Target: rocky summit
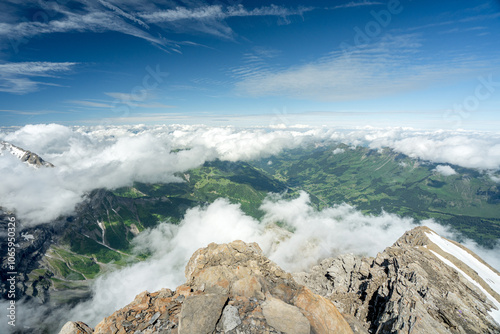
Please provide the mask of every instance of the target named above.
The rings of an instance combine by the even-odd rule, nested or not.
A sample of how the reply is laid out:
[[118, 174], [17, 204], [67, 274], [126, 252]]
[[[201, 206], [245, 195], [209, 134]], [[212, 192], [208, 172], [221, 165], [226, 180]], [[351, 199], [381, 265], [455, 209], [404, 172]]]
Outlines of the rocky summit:
[[348, 255], [323, 260], [309, 272], [290, 274], [265, 257], [257, 244], [237, 241], [227, 244], [212, 244], [195, 252], [185, 268], [186, 283], [175, 290], [163, 289], [153, 293], [143, 292], [130, 304], [103, 320], [93, 329], [81, 322], [67, 322], [59, 334], [132, 333], [136, 334], [171, 333], [207, 334], [212, 333], [404, 333], [412, 334], [437, 333], [500, 333], [500, 275], [468, 249], [459, 244], [441, 237], [427, 227], [417, 227], [403, 235], [396, 243], [373, 258]]
[[185, 269], [186, 283], [175, 290], [163, 289], [154, 293], [144, 292], [138, 295], [133, 302], [101, 321], [93, 330], [83, 322], [67, 322], [59, 334], [136, 333], [148, 334], [159, 333], [187, 333], [191, 334], [226, 333], [336, 333], [344, 334], [353, 333], [350, 326], [331, 301], [296, 283], [291, 274], [286, 272], [263, 255], [259, 246], [255, 243], [248, 244], [241, 241], [235, 241], [228, 244], [211, 244], [193, 254]]

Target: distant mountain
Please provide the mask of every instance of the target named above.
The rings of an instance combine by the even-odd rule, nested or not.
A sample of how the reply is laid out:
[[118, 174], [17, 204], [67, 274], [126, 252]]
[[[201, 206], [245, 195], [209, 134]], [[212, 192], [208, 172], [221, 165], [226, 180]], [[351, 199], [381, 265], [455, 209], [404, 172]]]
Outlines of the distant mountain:
[[406, 233], [395, 244], [373, 258], [359, 258], [349, 255], [325, 260], [310, 273], [295, 274], [296, 279], [263, 256], [259, 246], [238, 241], [223, 245], [212, 244], [195, 252], [185, 269], [186, 283], [173, 291], [165, 289], [152, 293], [146, 291], [138, 295], [134, 301], [103, 320], [93, 329], [81, 322], [67, 322], [58, 334], [171, 333], [305, 333], [406, 333], [410, 334], [447, 333], [498, 333], [500, 329], [500, 275], [465, 247], [441, 237], [428, 228], [420, 227]]
[[[148, 184], [137, 182], [130, 186], [117, 189], [97, 189], [90, 192], [72, 215], [47, 224], [26, 228], [22, 232], [33, 236], [34, 240], [20, 240], [17, 251], [20, 276], [17, 283], [17, 296], [35, 302], [63, 307], [81, 302], [91, 296], [90, 284], [102, 273], [145, 259], [148, 254], [132, 255], [131, 242], [137, 234], [164, 221], [176, 224], [181, 221], [187, 209], [212, 203], [219, 198], [227, 198], [230, 202], [239, 204], [243, 212], [255, 218], [263, 217], [259, 208], [268, 193], [281, 193], [284, 198], [295, 198], [302, 189], [309, 193], [314, 206], [320, 209], [344, 202], [355, 206], [364, 213], [379, 214], [382, 210], [418, 220], [430, 218], [451, 226], [483, 245], [492, 245], [500, 236], [500, 188], [487, 174], [477, 170], [451, 166], [457, 174], [445, 175], [438, 173], [437, 164], [411, 158], [387, 149], [377, 151], [362, 147], [351, 148], [344, 145], [330, 144], [285, 151], [269, 158], [247, 162], [228, 162], [216, 160], [177, 175], [185, 182]], [[5, 142], [0, 142], [0, 153], [10, 153], [34, 167], [53, 166], [35, 154]], [[0, 234], [7, 226], [8, 217], [13, 215], [0, 209]], [[0, 242], [0, 253], [3, 269], [6, 264], [7, 245]], [[6, 281], [2, 275], [2, 295], [6, 293]], [[366, 318], [361, 322], [372, 324]]]
[[54, 167], [53, 163], [48, 162], [43, 159], [37, 154], [19, 147], [4, 141], [0, 141], [0, 155], [2, 155], [3, 151], [7, 151], [18, 158], [21, 161], [31, 166], [36, 168], [43, 167]]

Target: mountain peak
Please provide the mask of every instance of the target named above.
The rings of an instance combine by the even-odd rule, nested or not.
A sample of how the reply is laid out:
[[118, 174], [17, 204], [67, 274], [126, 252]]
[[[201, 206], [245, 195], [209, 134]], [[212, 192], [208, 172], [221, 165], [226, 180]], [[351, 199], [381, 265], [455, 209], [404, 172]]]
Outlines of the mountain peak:
[[23, 162], [31, 166], [37, 168], [42, 167], [55, 167], [51, 162], [46, 161], [37, 154], [19, 147], [12, 144], [4, 141], [0, 141], [0, 156], [2, 153], [1, 151], [9, 151], [13, 155]]

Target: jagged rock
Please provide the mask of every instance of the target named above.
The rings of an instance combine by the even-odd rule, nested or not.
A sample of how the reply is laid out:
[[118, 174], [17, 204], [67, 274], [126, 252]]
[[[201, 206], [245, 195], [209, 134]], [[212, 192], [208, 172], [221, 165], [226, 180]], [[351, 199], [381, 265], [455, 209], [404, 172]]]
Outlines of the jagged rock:
[[[383, 333], [500, 333], [500, 328], [488, 313], [494, 306], [491, 300], [462, 274], [439, 259], [438, 255], [445, 258], [479, 284], [494, 298], [500, 302], [498, 295], [479, 277], [477, 273], [452, 255], [444, 251], [428, 238], [435, 232], [425, 227], [418, 227], [404, 234], [393, 246], [378, 254], [376, 258], [363, 258], [352, 255], [343, 255], [339, 257], [324, 260], [309, 273], [295, 274], [297, 282], [304, 284], [317, 293], [333, 301], [340, 311], [358, 320], [358, 324], [350, 320], [352, 328], [363, 326], [358, 332]], [[465, 248], [458, 244], [453, 244], [457, 247]]]
[[203, 333], [256, 333], [352, 333], [348, 323], [329, 300], [314, 294], [306, 288], [296, 283], [292, 277], [263, 255], [257, 243], [247, 244], [241, 241], [235, 241], [231, 243], [219, 245], [213, 243], [195, 252], [186, 267], [185, 273], [187, 282], [177, 288], [175, 292], [166, 289], [153, 293], [144, 292], [137, 296], [133, 302], [105, 319], [96, 326], [94, 333], [140, 333], [145, 334], [188, 333], [192, 334]]

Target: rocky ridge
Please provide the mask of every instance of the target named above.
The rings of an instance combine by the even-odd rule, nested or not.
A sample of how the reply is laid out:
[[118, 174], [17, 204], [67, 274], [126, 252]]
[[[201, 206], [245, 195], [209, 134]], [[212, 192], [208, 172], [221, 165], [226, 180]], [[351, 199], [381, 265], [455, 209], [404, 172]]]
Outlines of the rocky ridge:
[[51, 162], [46, 161], [37, 154], [14, 145], [4, 141], [0, 141], [0, 156], [2, 153], [2, 151], [7, 151], [18, 158], [23, 162], [31, 166], [37, 168], [42, 167], [55, 167]]
[[[342, 313], [359, 321], [357, 331], [361, 333], [500, 333], [500, 326], [498, 322], [500, 299], [498, 292], [500, 285], [500, 277], [497, 271], [491, 268], [470, 251], [461, 245], [440, 237], [427, 227], [418, 227], [406, 233], [392, 246], [379, 253], [375, 258], [346, 255], [324, 260], [307, 273], [294, 274], [296, 281], [307, 286], [313, 291], [331, 300]], [[488, 276], [484, 278], [483, 272], [487, 272]]]
[[163, 333], [291, 333], [353, 333], [350, 326], [331, 301], [312, 292], [307, 288], [296, 283], [293, 277], [264, 256], [259, 246], [255, 243], [247, 244], [241, 241], [235, 241], [228, 244], [212, 244], [195, 252], [186, 267], [185, 274], [187, 281], [174, 291], [163, 289], [154, 293], [144, 292], [138, 295], [133, 302], [101, 321], [93, 330], [88, 326], [80, 322], [67, 322], [59, 334], [94, 333], [140, 333], [144, 334]]

